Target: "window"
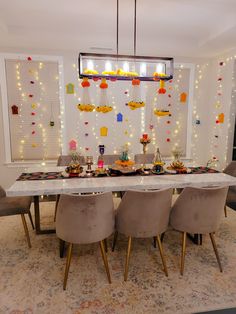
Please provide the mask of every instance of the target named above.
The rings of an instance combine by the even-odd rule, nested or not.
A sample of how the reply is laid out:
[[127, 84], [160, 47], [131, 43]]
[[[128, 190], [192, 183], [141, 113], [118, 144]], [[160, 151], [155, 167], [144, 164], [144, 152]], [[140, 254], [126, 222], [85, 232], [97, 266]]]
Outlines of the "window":
[[1, 84], [2, 88], [4, 129], [6, 156], [6, 162], [38, 161], [55, 159], [61, 154], [62, 148], [62, 134], [64, 105], [63, 98], [63, 89], [59, 87], [62, 85], [62, 63], [60, 57], [32, 56], [32, 57], [13, 55], [2, 56], [1, 63], [2, 71]]

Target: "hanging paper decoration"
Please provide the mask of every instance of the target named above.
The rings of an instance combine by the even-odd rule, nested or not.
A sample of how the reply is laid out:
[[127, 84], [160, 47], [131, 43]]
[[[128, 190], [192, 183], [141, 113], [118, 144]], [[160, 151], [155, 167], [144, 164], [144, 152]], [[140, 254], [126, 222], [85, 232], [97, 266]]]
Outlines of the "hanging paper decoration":
[[69, 82], [66, 86], [66, 94], [74, 94], [74, 84], [70, 83]]
[[186, 103], [187, 98], [187, 94], [184, 92], [180, 94], [180, 102], [182, 103]]
[[74, 151], [72, 150], [76, 151], [77, 143], [76, 141], [72, 139], [73, 140], [69, 141], [69, 150]]
[[81, 103], [77, 105], [77, 109], [81, 110], [79, 111], [92, 112], [95, 108], [96, 107], [92, 104], [91, 103], [89, 91], [90, 84], [88, 80], [88, 78], [83, 78], [81, 85], [83, 87], [82, 98]]
[[18, 106], [14, 105], [11, 107], [12, 113], [14, 115], [18, 115], [18, 110], [19, 110]]
[[145, 104], [141, 99], [140, 82], [140, 80], [138, 79], [133, 79], [132, 82], [132, 92], [131, 101], [128, 102], [128, 106], [129, 106], [131, 110], [136, 110], [134, 109], [140, 108], [145, 106]]
[[224, 123], [224, 113], [220, 113], [217, 118], [216, 123]]
[[88, 125], [88, 121], [85, 121], [84, 124], [87, 125]]
[[160, 117], [167, 116], [171, 116], [171, 114], [169, 110], [166, 110], [154, 109], [154, 114]]
[[31, 106], [32, 109], [36, 109], [37, 108], [37, 104], [36, 103], [32, 103]]
[[100, 136], [107, 136], [108, 134], [108, 128], [104, 126], [105, 127], [101, 127], [100, 130]]
[[170, 142], [170, 138], [167, 138], [166, 141], [169, 142]]
[[32, 143], [31, 147], [32, 145], [32, 148], [36, 148], [37, 146], [37, 144], [36, 143]]
[[100, 96], [99, 105], [100, 106], [96, 107], [96, 111], [99, 112], [103, 113], [107, 113], [113, 110], [112, 106], [109, 106], [109, 103], [107, 93], [108, 83], [107, 85], [106, 79], [103, 78], [99, 87], [100, 87]]
[[153, 130], [154, 126], [153, 124], [149, 124], [149, 129], [152, 130]]
[[33, 98], [33, 94], [29, 94], [28, 96], [29, 98]]
[[34, 81], [30, 81], [30, 84], [34, 84]]
[[200, 124], [200, 120], [198, 118], [195, 122], [195, 124], [199, 125]]
[[35, 125], [35, 122], [30, 123], [33, 125]]
[[120, 113], [118, 113], [117, 116], [117, 122], [122, 122], [123, 120], [123, 115]]
[[159, 94], [165, 94], [166, 92], [165, 85], [165, 81], [161, 80], [160, 81], [160, 85], [158, 91]]
[[32, 57], [28, 56], [30, 57], [27, 57], [28, 62], [29, 61], [32, 61]]

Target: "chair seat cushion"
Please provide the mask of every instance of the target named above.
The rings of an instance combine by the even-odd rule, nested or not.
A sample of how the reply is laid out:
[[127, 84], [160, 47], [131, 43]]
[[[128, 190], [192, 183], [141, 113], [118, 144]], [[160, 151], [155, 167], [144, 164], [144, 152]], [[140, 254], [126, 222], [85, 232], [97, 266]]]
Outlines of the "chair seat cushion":
[[0, 216], [4, 216], [21, 214], [28, 213], [31, 203], [31, 197], [26, 196], [24, 197], [6, 197], [0, 198]]

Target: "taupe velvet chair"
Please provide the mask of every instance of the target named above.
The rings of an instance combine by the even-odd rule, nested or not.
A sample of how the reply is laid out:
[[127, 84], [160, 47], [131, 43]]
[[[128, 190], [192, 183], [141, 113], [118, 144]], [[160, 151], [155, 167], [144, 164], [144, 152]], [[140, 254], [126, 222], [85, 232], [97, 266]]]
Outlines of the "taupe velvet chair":
[[[57, 166], [68, 166], [72, 160], [72, 156], [70, 155], [61, 155], [58, 157]], [[78, 156], [78, 160], [81, 165], [86, 165], [86, 162], [84, 156]]]
[[[68, 166], [72, 160], [72, 156], [70, 155], [60, 155], [58, 158], [57, 162], [57, 166]], [[60, 198], [60, 197], [59, 193], [57, 196], [56, 194], [55, 214], [54, 212], [54, 222], [56, 219], [57, 209], [59, 200]], [[86, 165], [85, 157], [83, 156], [78, 156], [78, 160], [81, 166], [82, 165]]]
[[[233, 187], [229, 187], [229, 188], [226, 200], [225, 213], [225, 217], [227, 217], [227, 211], [226, 206], [227, 206], [235, 210], [236, 210], [236, 186], [231, 186]], [[236, 177], [236, 161], [231, 161], [227, 167], [225, 168], [223, 172], [234, 177]]]
[[194, 234], [209, 234], [219, 266], [221, 272], [222, 272], [222, 268], [219, 257], [214, 237], [214, 232], [216, 232], [219, 226], [222, 216], [228, 190], [228, 187], [200, 188], [187, 187], [182, 192], [174, 204], [170, 216], [170, 225], [176, 230], [182, 232], [182, 245], [181, 268], [180, 272], [183, 276], [185, 255], [186, 249], [186, 237], [187, 233]]
[[146, 158], [144, 154], [136, 154], [134, 157], [134, 159], [135, 163], [140, 164], [144, 164], [144, 163], [148, 164], [152, 164], [153, 162], [154, 157], [155, 155], [151, 153], [150, 154], [146, 154]]
[[119, 160], [120, 156], [121, 155], [115, 154], [113, 155], [103, 155], [104, 164], [107, 165], [113, 165], [117, 159], [118, 160]]
[[118, 207], [116, 217], [116, 231], [127, 236], [128, 238], [128, 244], [124, 276], [124, 280], [127, 281], [132, 238], [147, 238], [156, 236], [159, 249], [166, 276], [168, 276], [168, 273], [162, 246], [160, 235], [166, 231], [168, 227], [170, 210], [171, 209], [172, 189], [164, 189], [166, 190], [148, 191], [127, 191], [123, 197], [119, 206]]
[[58, 206], [58, 209], [56, 219], [56, 233], [59, 238], [60, 239], [69, 243], [63, 287], [64, 291], [66, 287], [68, 275], [71, 260], [73, 244], [86, 244], [99, 242], [101, 251], [109, 283], [111, 283], [111, 279], [108, 264], [106, 253], [104, 247], [104, 240], [112, 234], [114, 230], [114, 224], [115, 218], [113, 201], [111, 192], [106, 193], [85, 195], [61, 195]]
[[25, 214], [28, 214], [33, 228], [34, 230], [34, 226], [32, 218], [30, 211], [31, 199], [31, 197], [7, 197], [4, 189], [0, 186], [0, 217], [6, 216], [17, 215], [21, 215], [21, 217], [25, 233], [27, 239], [28, 247], [31, 248], [31, 244], [30, 240], [29, 233], [25, 217]]

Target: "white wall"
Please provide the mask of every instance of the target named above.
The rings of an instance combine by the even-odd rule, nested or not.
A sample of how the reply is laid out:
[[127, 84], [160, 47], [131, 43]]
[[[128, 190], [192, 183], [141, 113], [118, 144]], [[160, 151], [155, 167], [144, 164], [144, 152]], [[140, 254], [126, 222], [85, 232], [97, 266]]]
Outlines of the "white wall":
[[[210, 147], [211, 138], [210, 131], [212, 127], [214, 119], [212, 117], [215, 109], [212, 105], [212, 100], [214, 96], [215, 90], [213, 79], [215, 75], [217, 61], [208, 59], [176, 58], [174, 62], [184, 62], [193, 63], [196, 67], [194, 89], [194, 98], [193, 119], [192, 150], [193, 158], [197, 164], [201, 164], [204, 165], [211, 156]], [[49, 55], [60, 55], [63, 57], [64, 65], [64, 78], [65, 84], [69, 82], [75, 83], [77, 91], [78, 93], [78, 81], [76, 69], [77, 65], [78, 52], [62, 53], [59, 51], [27, 51], [19, 49], [18, 53]], [[24, 167], [11, 167], [4, 165], [5, 160], [4, 143], [2, 120], [1, 121], [0, 128], [0, 184], [5, 187], [10, 186], [18, 175], [20, 173], [26, 168]], [[65, 104], [66, 105], [65, 114], [66, 121], [65, 123], [67, 143], [73, 137], [76, 131], [77, 127], [76, 119], [73, 118], [79, 112], [74, 105], [77, 101], [77, 99], [70, 99], [77, 96], [66, 95]], [[232, 76], [231, 69], [227, 67], [225, 82], [224, 82], [228, 87], [225, 93], [226, 100], [225, 103], [225, 114], [228, 118], [231, 113], [230, 105], [231, 91], [232, 83], [231, 85]], [[223, 159], [227, 145], [222, 141], [228, 134], [229, 129], [226, 122], [221, 129], [223, 133], [221, 146], [222, 148], [222, 152], [219, 157]], [[200, 118], [201, 124], [199, 125], [195, 124], [196, 117]], [[6, 48], [4, 52], [17, 52]], [[2, 104], [0, 104], [0, 114], [2, 119]], [[197, 84], [198, 88], [196, 88], [196, 79], [200, 81]], [[225, 162], [221, 162], [222, 168]], [[203, 78], [199, 79], [199, 75]], [[200, 75], [199, 70], [201, 71]]]

